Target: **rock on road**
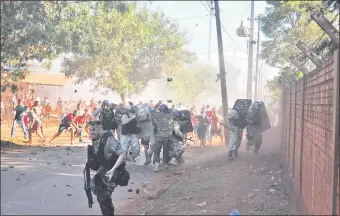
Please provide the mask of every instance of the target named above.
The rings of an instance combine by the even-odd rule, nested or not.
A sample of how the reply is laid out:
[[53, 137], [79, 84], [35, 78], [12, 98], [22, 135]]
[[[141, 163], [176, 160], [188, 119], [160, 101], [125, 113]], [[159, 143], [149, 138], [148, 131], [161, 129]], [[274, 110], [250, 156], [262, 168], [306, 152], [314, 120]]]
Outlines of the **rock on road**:
[[[83, 188], [84, 184], [83, 171], [86, 159], [86, 144], [79, 145], [56, 147], [42, 147], [20, 148], [2, 150], [1, 155], [1, 215], [21, 214], [24, 215], [43, 215], [53, 214], [66, 215], [74, 214], [83, 215], [100, 215], [101, 212], [95, 196], [93, 194], [94, 204], [92, 209], [88, 208], [87, 199]], [[121, 207], [132, 201], [137, 195], [135, 191], [140, 188], [143, 183], [160, 174], [154, 174], [151, 168], [143, 165], [143, 157], [134, 165], [128, 163], [128, 169], [131, 176], [130, 184], [126, 187], [117, 187], [112, 196], [113, 202], [116, 209]], [[132, 188], [132, 192], [127, 191]]]

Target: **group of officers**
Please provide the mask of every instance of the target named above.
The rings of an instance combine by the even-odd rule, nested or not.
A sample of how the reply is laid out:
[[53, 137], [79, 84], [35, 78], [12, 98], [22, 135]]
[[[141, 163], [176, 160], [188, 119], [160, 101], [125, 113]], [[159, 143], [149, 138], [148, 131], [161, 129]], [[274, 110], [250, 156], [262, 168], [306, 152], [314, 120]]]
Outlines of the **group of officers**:
[[271, 125], [264, 102], [260, 101], [256, 101], [252, 103], [252, 101], [248, 99], [237, 99], [233, 107], [228, 116], [229, 127], [230, 133], [229, 150], [228, 159], [231, 160], [238, 156], [238, 151], [243, 138], [244, 128], [246, 131], [246, 149], [249, 150], [250, 146], [254, 146], [254, 154], [257, 154], [259, 152], [262, 141], [262, 132], [263, 132], [271, 128]]
[[[183, 110], [172, 110], [165, 104], [157, 103], [153, 109], [147, 104], [126, 107], [118, 106], [104, 99], [100, 108], [96, 110], [94, 114], [97, 118], [88, 123], [89, 132], [92, 139], [92, 145], [88, 145], [88, 160], [84, 171], [85, 183], [85, 190], [89, 200], [89, 207], [93, 205], [91, 191], [96, 195], [103, 215], [107, 216], [114, 215], [114, 209], [111, 198], [112, 192], [117, 185], [123, 186], [127, 185], [130, 177], [128, 172], [125, 168], [125, 160], [128, 159], [134, 162], [140, 151], [139, 138], [144, 148], [145, 158], [145, 165], [151, 164], [153, 155], [153, 170], [158, 173], [160, 166], [160, 154], [163, 147], [163, 162], [167, 163], [174, 159], [173, 163], [177, 164], [181, 162], [184, 151], [182, 146], [182, 142], [185, 138], [185, 134], [193, 131], [189, 111]], [[236, 101], [234, 106], [228, 117], [230, 133], [229, 154], [230, 159], [238, 155], [238, 150], [243, 137], [243, 130], [246, 129], [247, 133], [247, 147], [255, 145], [255, 154], [259, 151], [260, 146], [262, 142], [262, 132], [270, 127], [269, 120], [263, 102], [253, 102], [250, 100], [240, 99]], [[90, 169], [96, 171], [94, 177], [90, 179], [89, 174]]]

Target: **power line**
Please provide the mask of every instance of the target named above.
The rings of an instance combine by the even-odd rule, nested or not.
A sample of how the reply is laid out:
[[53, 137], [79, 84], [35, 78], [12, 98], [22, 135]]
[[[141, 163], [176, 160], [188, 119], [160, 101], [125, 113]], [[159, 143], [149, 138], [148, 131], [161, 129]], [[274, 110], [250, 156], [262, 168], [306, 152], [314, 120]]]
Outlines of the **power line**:
[[170, 20], [173, 21], [177, 21], [188, 20], [200, 18], [207, 17], [211, 15], [212, 14], [207, 14], [205, 15], [198, 16], [192, 17], [190, 17], [178, 19]]
[[[229, 33], [222, 23], [223, 22], [219, 22], [221, 23], [222, 30], [223, 30], [226, 35], [227, 33], [227, 35], [232, 42], [237, 46], [239, 51], [246, 52], [246, 51], [242, 49], [230, 35]], [[209, 7], [208, 9], [209, 5], [208, 7], [206, 4], [203, 3], [207, 3], [202, 1], [202, 0], [200, 1], [207, 11], [209, 12]], [[214, 18], [216, 19], [215, 15]]]

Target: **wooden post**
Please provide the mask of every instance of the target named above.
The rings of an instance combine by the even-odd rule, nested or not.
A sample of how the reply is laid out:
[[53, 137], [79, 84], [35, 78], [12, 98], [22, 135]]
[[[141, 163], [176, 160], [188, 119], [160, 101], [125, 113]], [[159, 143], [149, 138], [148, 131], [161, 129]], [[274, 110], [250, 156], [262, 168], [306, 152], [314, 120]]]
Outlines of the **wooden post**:
[[322, 67], [322, 61], [312, 50], [308, 49], [307, 45], [302, 41], [300, 39], [296, 45], [314, 64], [319, 68]]
[[300, 170], [299, 187], [300, 197], [302, 194], [302, 180], [303, 158], [303, 153], [304, 131], [304, 109], [305, 101], [304, 103], [305, 95], [305, 87], [306, 79], [307, 79], [306, 75], [303, 75], [302, 79], [302, 90], [301, 95], [302, 93], [301, 108], [301, 135], [300, 142], [301, 146], [300, 151]]
[[334, 54], [333, 76], [334, 78], [334, 85], [333, 112], [334, 112], [333, 117], [333, 141], [334, 149], [332, 157], [333, 161], [332, 168], [332, 177], [331, 182], [332, 188], [330, 196], [331, 202], [332, 211], [332, 215], [337, 215], [337, 203], [338, 205], [340, 200], [337, 200], [337, 187], [340, 187], [340, 185], [338, 185], [339, 179], [339, 153], [340, 155], [339, 148], [340, 143], [339, 138], [339, 129], [340, 131], [339, 122], [340, 113], [339, 110], [339, 98], [340, 100], [339, 92], [340, 86], [339, 88], [340, 83], [339, 72], [339, 48]]
[[292, 172], [293, 170], [292, 175], [294, 179], [295, 175], [295, 154], [296, 150], [295, 152], [296, 140], [296, 115], [297, 117], [296, 111], [296, 107], [297, 107], [296, 103], [297, 95], [297, 83], [298, 85], [297, 81], [295, 81], [294, 92], [294, 129], [293, 134], [294, 132], [293, 139], [293, 167]]
[[322, 14], [318, 13], [313, 13], [312, 12], [311, 17], [322, 29], [330, 38], [332, 42], [339, 46], [339, 32]]

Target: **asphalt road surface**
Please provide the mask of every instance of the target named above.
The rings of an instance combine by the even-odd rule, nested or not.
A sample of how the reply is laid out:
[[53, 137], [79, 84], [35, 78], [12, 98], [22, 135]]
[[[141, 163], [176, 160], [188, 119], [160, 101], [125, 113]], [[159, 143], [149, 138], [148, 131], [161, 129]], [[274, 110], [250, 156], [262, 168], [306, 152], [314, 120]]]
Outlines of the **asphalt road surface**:
[[[67, 215], [100, 215], [101, 212], [95, 196], [93, 194], [94, 204], [92, 209], [88, 208], [87, 199], [84, 190], [84, 184], [83, 171], [86, 158], [86, 144], [79, 145], [56, 147], [37, 147], [2, 150], [1, 157], [1, 214], [11, 215], [15, 214], [28, 215], [48, 215], [52, 214]], [[117, 187], [112, 196], [113, 202], [116, 209], [122, 208], [140, 194], [136, 194], [136, 188], [141, 189], [141, 185], [144, 184], [161, 173], [154, 173], [150, 166], [144, 166], [144, 156], [134, 164], [128, 163], [127, 168], [131, 175], [130, 184], [126, 187]], [[132, 192], [127, 191], [132, 188]]]

